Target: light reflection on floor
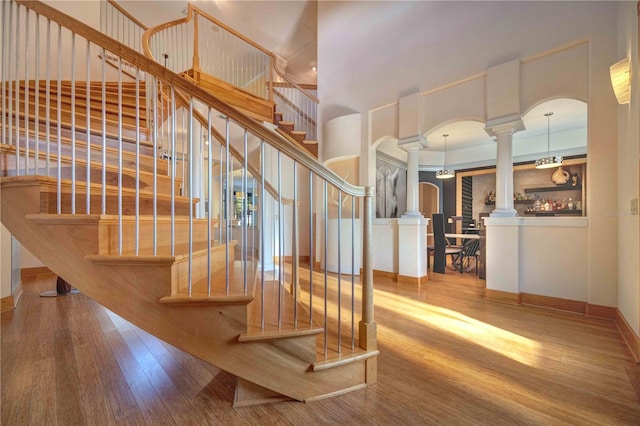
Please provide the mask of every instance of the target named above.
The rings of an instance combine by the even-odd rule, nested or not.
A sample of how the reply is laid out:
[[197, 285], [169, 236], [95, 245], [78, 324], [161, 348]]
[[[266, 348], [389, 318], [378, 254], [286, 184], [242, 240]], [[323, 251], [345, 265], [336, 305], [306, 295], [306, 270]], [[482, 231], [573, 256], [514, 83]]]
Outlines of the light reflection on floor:
[[518, 362], [534, 367], [538, 366], [538, 358], [541, 347], [540, 343], [475, 319], [453, 310], [417, 301], [382, 290], [375, 290], [375, 307], [380, 307], [424, 323], [436, 329], [452, 334], [469, 342], [498, 353]]

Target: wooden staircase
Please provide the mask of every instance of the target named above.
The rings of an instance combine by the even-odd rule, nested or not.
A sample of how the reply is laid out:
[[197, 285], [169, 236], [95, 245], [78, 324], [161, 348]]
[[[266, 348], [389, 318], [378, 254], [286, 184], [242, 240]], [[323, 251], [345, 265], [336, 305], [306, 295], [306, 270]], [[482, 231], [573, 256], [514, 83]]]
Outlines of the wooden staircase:
[[316, 158], [318, 158], [318, 140], [306, 140], [307, 132], [295, 130], [295, 124], [292, 122], [282, 121], [282, 113], [276, 112], [274, 116], [274, 121], [278, 128], [284, 136], [293, 141], [313, 155]]
[[[274, 323], [273, 313], [268, 313], [266, 327], [261, 327], [256, 317], [263, 296], [256, 282], [256, 261], [249, 259], [244, 263], [235, 259], [237, 241], [213, 245], [209, 250], [206, 236], [209, 225], [206, 219], [194, 219], [189, 199], [181, 195], [181, 180], [176, 178], [172, 187], [165, 161], [155, 162], [146, 127], [141, 131], [138, 179], [135, 170], [135, 113], [131, 115], [132, 85], [123, 85], [123, 128], [122, 168], [118, 167], [118, 124], [112, 120], [117, 103], [108, 102], [105, 114], [108, 121], [104, 140], [101, 134], [102, 105], [99, 85], [92, 83], [91, 104], [91, 133], [86, 133], [86, 91], [76, 88], [75, 129], [70, 122], [72, 116], [69, 85], [62, 84], [60, 92], [52, 81], [49, 116], [57, 117], [57, 96], [61, 97], [61, 122], [52, 122], [49, 130], [44, 123], [46, 97], [40, 94], [40, 123], [36, 133], [34, 96], [30, 94], [29, 115], [20, 100], [18, 132], [15, 113], [7, 130], [12, 137], [1, 144], [1, 221], [23, 245], [53, 271], [94, 300], [140, 327], [173, 345], [238, 376], [237, 405], [276, 401], [285, 398], [307, 401], [335, 395], [361, 388], [376, 380], [370, 371], [367, 379], [366, 360], [377, 355], [377, 351], [361, 351], [317, 355], [323, 328], [304, 320], [293, 323], [294, 297], [273, 279], [266, 281], [264, 299], [282, 297], [282, 324]], [[75, 185], [71, 180], [72, 158], [71, 139], [75, 141]], [[158, 192], [154, 198], [151, 191], [154, 164], [157, 172]], [[25, 175], [27, 147], [30, 157], [31, 175]], [[102, 162], [106, 159], [106, 186], [102, 184]], [[190, 226], [194, 237], [189, 257], [188, 238]], [[171, 226], [175, 228], [174, 253], [171, 252]], [[60, 190], [56, 176], [58, 160], [61, 165]], [[21, 84], [18, 98], [24, 99], [25, 84]], [[136, 247], [135, 222], [139, 225], [139, 239]], [[209, 256], [212, 260], [211, 281], [207, 267]], [[173, 196], [175, 219], [169, 218]], [[103, 188], [105, 195], [105, 212], [101, 207]], [[301, 312], [308, 309], [300, 302], [297, 307]], [[75, 195], [75, 215], [70, 212]], [[157, 252], [153, 252], [154, 227]], [[85, 209], [89, 190], [90, 210]], [[83, 181], [88, 169], [90, 182]], [[123, 214], [121, 221], [117, 216], [119, 207]], [[153, 220], [154, 202], [158, 217]], [[57, 210], [59, 189], [61, 211]], [[47, 149], [50, 162], [47, 176]], [[51, 139], [48, 149], [45, 134]], [[136, 179], [141, 187], [135, 192]], [[189, 292], [189, 275], [193, 284]], [[123, 239], [118, 238], [121, 226]], [[35, 161], [36, 145], [39, 159]]]
[[204, 90], [218, 97], [258, 121], [263, 121], [275, 124], [280, 134], [291, 143], [304, 149], [310, 153], [314, 158], [318, 159], [318, 142], [314, 140], [307, 140], [305, 131], [296, 130], [294, 122], [283, 121], [283, 114], [277, 111], [277, 104], [255, 96], [229, 84], [221, 81], [199, 70], [191, 69], [180, 74], [182, 76], [200, 87]]

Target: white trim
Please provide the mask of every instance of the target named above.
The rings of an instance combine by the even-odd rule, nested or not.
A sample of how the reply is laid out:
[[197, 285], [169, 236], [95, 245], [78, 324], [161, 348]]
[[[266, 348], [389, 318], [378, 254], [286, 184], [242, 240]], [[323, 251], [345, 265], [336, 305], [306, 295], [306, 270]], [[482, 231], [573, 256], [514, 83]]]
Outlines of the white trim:
[[588, 217], [505, 217], [485, 217], [484, 222], [485, 226], [507, 226], [511, 227], [515, 226], [520, 227], [588, 227]]

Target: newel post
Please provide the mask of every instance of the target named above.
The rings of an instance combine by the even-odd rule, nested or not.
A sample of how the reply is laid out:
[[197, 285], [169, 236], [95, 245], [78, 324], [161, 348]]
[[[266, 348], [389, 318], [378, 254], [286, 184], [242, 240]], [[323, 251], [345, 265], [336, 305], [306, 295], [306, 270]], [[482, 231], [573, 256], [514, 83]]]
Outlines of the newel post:
[[274, 97], [273, 95], [274, 87], [275, 73], [276, 61], [273, 55], [269, 55], [269, 63], [267, 87], [268, 87], [268, 92], [267, 96], [269, 101], [273, 102]]
[[200, 69], [199, 64], [199, 28], [198, 19], [199, 15], [196, 10], [194, 14], [194, 44], [193, 63], [193, 67], [194, 71]]
[[373, 214], [373, 202], [374, 188], [368, 186], [364, 197], [363, 228], [363, 251], [362, 260], [363, 264], [362, 279], [362, 318], [359, 324], [359, 344], [361, 348], [368, 351], [377, 349], [376, 325], [374, 320], [373, 287], [373, 241], [372, 236]]
[[[377, 350], [377, 328], [374, 319], [374, 308], [373, 295], [374, 291], [373, 280], [373, 222], [374, 208], [373, 204], [374, 188], [367, 185], [365, 188], [363, 219], [363, 237], [362, 274], [361, 278], [362, 290], [362, 318], [359, 324], [359, 347], [367, 351], [373, 351]], [[365, 360], [365, 381], [368, 386], [377, 383], [377, 356], [373, 356]]]

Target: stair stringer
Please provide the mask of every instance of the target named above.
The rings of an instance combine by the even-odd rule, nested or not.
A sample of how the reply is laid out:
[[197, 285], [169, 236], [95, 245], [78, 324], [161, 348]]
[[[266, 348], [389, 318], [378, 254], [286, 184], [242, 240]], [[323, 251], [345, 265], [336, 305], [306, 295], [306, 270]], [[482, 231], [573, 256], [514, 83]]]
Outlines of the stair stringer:
[[63, 277], [89, 297], [136, 325], [161, 339], [242, 379], [296, 400], [305, 401], [336, 395], [366, 386], [365, 361], [358, 362], [322, 371], [312, 371], [309, 347], [315, 348], [315, 337], [303, 336], [275, 342], [238, 343], [238, 336], [247, 331], [247, 305], [187, 306], [167, 306], [157, 301], [171, 292], [171, 263], [163, 260], [147, 262], [140, 261], [104, 264], [97, 264], [88, 256], [97, 254], [99, 249], [99, 218], [95, 215], [61, 215], [61, 224], [41, 223], [28, 217], [40, 213], [40, 185], [34, 177], [2, 179], [1, 183], [1, 221], [21, 243], [55, 273]]

